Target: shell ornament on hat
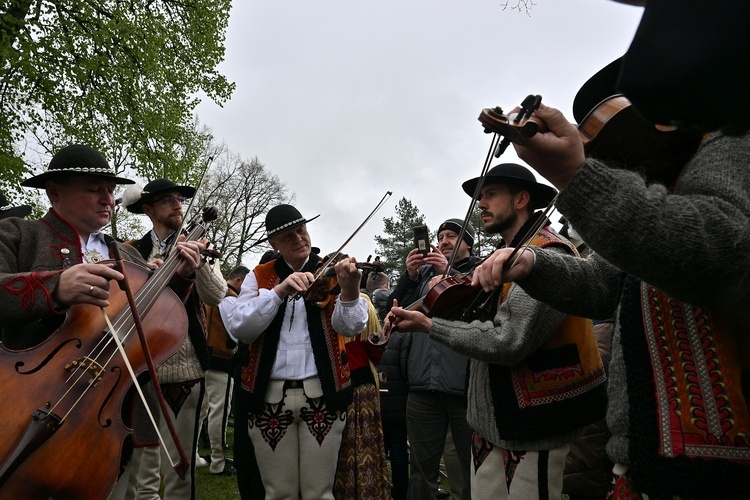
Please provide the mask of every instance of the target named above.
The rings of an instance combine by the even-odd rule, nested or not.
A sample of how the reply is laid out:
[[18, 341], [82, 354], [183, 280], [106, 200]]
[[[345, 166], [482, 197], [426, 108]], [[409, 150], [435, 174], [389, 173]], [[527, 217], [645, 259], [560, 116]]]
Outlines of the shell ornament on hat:
[[7, 199], [4, 194], [0, 191], [0, 219], [11, 217], [18, 217], [22, 218], [27, 216], [32, 212], [32, 207], [27, 205], [23, 205], [15, 206], [10, 205]]
[[74, 144], [66, 147], [57, 152], [51, 160], [46, 171], [23, 181], [20, 186], [38, 188], [45, 188], [47, 182], [52, 180], [79, 175], [91, 175], [108, 179], [113, 181], [117, 184], [133, 184], [134, 181], [116, 176], [115, 172], [101, 153], [95, 149], [84, 145]]
[[266, 238], [272, 237], [277, 234], [284, 231], [312, 221], [319, 217], [319, 214], [307, 220], [293, 205], [283, 204], [274, 207], [269, 210], [265, 219], [266, 233]]

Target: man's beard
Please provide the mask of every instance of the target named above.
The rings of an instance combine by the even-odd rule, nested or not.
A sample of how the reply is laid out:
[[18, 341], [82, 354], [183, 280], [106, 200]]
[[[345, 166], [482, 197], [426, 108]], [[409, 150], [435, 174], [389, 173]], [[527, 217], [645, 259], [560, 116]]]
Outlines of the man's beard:
[[166, 227], [173, 231], [178, 231], [182, 224], [183, 217], [181, 216], [177, 217], [175, 216], [171, 216], [166, 219], [165, 224]]
[[507, 229], [513, 226], [516, 222], [517, 218], [517, 214], [513, 213], [498, 221], [494, 216], [491, 222], [485, 224], [484, 228], [487, 233], [492, 234], [498, 234], [503, 232]]

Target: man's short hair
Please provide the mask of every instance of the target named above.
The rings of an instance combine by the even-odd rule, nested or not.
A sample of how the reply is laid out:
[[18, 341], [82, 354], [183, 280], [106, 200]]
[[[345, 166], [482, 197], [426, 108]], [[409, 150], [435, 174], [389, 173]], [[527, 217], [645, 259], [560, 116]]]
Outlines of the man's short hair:
[[240, 265], [232, 270], [229, 274], [227, 280], [231, 281], [239, 277], [243, 278], [251, 271], [246, 266]]
[[383, 285], [390, 284], [389, 276], [382, 272], [371, 272], [368, 276], [366, 285], [366, 289], [367, 293], [371, 294], [375, 290], [381, 288]]

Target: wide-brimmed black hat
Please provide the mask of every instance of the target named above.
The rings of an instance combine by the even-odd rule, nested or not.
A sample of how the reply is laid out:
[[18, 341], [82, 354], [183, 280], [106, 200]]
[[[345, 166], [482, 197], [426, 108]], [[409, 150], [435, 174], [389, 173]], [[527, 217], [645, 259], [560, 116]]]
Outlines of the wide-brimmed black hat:
[[168, 179], [157, 179], [150, 182], [138, 191], [138, 187], [128, 188], [123, 196], [123, 204], [129, 212], [139, 214], [143, 213], [143, 205], [152, 202], [156, 196], [164, 193], [177, 192], [181, 195], [187, 198], [191, 198], [195, 195], [196, 189], [189, 186], [181, 186]]
[[76, 175], [91, 175], [105, 178], [113, 181], [117, 184], [133, 184], [134, 181], [116, 176], [114, 171], [100, 152], [88, 146], [76, 144], [65, 147], [57, 152], [51, 160], [46, 171], [23, 181], [20, 185], [25, 187], [44, 188], [48, 181]]
[[8, 201], [4, 194], [0, 191], [0, 220], [9, 217], [19, 217], [23, 218], [30, 214], [32, 209], [31, 206], [25, 205], [15, 206], [11, 206]]
[[[444, 221], [439, 227], [437, 232], [438, 236], [443, 230], [450, 230], [457, 234], [459, 234], [464, 221], [461, 219], [454, 218]], [[467, 223], [463, 238], [469, 247], [473, 247], [475, 239], [475, 228], [469, 223]]]
[[[531, 193], [531, 205], [533, 209], [545, 207], [553, 200], [557, 193], [555, 189], [550, 186], [542, 184], [537, 182], [533, 173], [528, 169], [520, 165], [512, 163], [504, 163], [495, 166], [487, 172], [484, 178], [484, 185], [497, 184], [508, 184], [520, 186]], [[476, 177], [467, 181], [462, 184], [462, 188], [469, 196], [473, 196], [480, 177]]]
[[573, 114], [576, 121], [580, 124], [588, 113], [604, 100], [614, 95], [620, 94], [617, 90], [617, 83], [622, 63], [622, 57], [620, 57], [610, 63], [596, 73], [585, 82], [576, 94], [573, 104]]
[[284, 231], [307, 223], [319, 217], [319, 215], [306, 220], [297, 209], [291, 205], [283, 204], [274, 207], [269, 210], [265, 219], [266, 233], [266, 239], [271, 237]]

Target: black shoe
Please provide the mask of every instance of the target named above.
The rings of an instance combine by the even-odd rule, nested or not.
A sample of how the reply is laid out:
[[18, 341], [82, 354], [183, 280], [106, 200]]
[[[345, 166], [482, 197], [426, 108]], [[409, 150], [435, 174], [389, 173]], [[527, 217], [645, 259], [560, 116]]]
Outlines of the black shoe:
[[206, 462], [210, 464], [212, 460], [210, 453], [209, 455], [200, 455], [200, 457], [204, 459]]
[[440, 499], [447, 499], [451, 497], [451, 493], [448, 491], [441, 488], [438, 488], [437, 494], [437, 498]]
[[235, 476], [237, 474], [237, 470], [232, 466], [227, 464], [225, 464], [223, 471], [217, 473], [211, 472], [212, 475]]

